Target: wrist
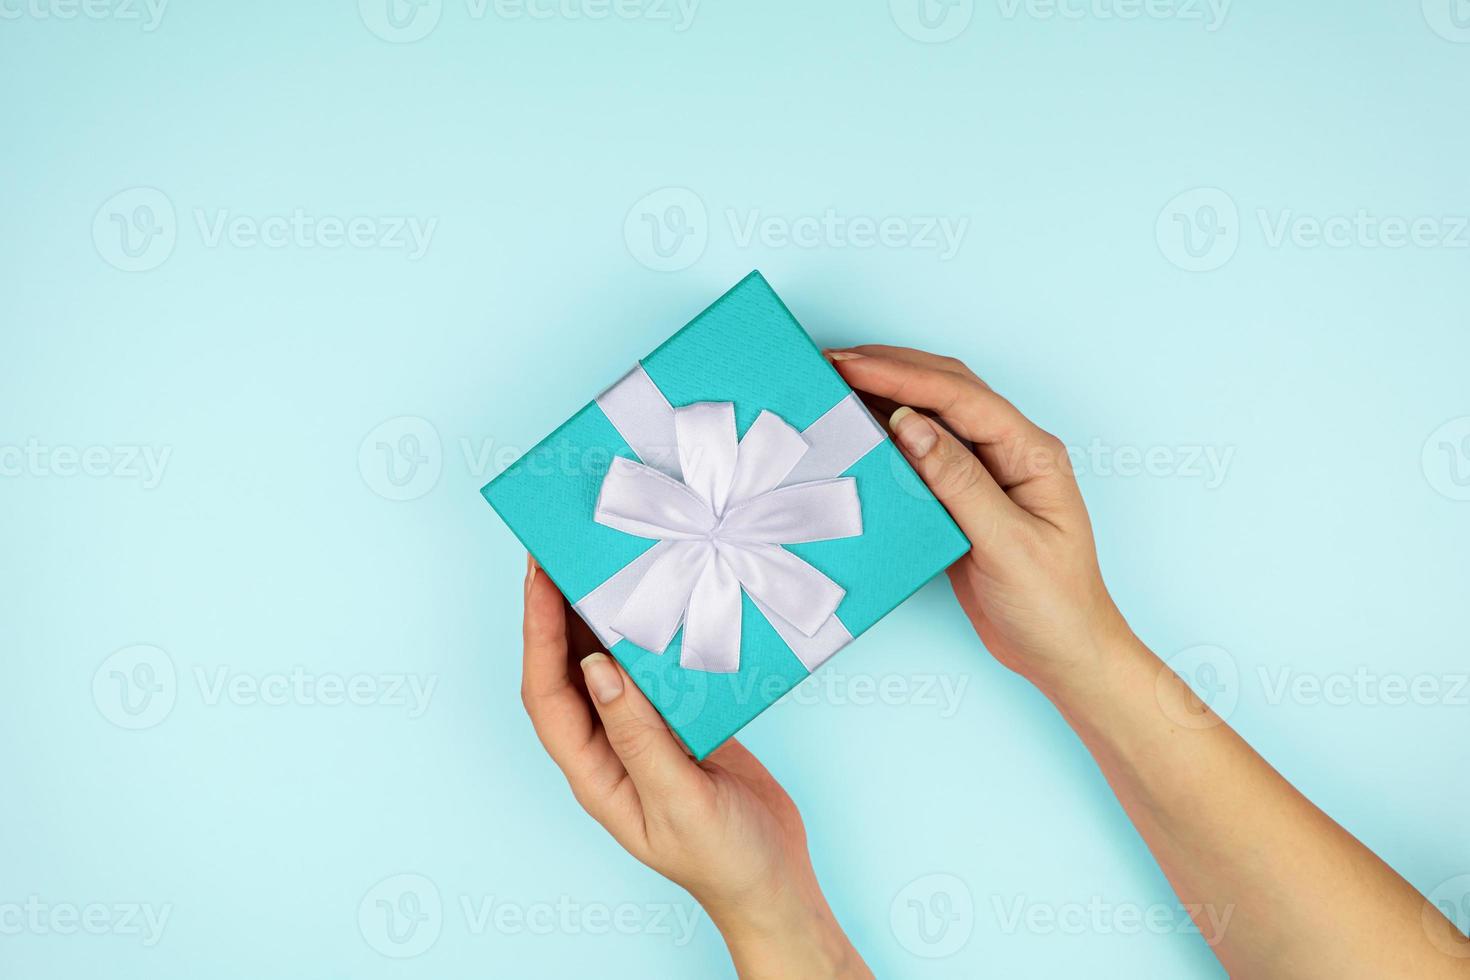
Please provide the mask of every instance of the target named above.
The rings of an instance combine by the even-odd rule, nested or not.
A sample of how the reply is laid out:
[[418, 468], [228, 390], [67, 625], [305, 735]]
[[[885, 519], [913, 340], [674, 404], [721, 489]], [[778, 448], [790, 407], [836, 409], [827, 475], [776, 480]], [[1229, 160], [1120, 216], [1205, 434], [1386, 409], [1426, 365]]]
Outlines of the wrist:
[[741, 980], [797, 976], [819, 978], [872, 977], [861, 958], [841, 928], [814, 879], [807, 885], [788, 884], [776, 888], [771, 894], [721, 902], [702, 902], [725, 942]]
[[1050, 670], [1043, 675], [1027, 678], [1070, 719], [1090, 715], [1119, 699], [1146, 670], [1145, 661], [1154, 659], [1152, 654], [1134, 634], [1121, 615], [1115, 608], [1098, 617], [1096, 625], [1074, 646], [1074, 655], [1067, 658], [1059, 668]]
[[1067, 628], [1057, 630], [1018, 664], [1012, 666], [1060, 708], [1061, 703], [1085, 698], [1097, 692], [1140, 643], [1117, 608], [1105, 594], [1086, 611], [1069, 618], [1074, 622]]

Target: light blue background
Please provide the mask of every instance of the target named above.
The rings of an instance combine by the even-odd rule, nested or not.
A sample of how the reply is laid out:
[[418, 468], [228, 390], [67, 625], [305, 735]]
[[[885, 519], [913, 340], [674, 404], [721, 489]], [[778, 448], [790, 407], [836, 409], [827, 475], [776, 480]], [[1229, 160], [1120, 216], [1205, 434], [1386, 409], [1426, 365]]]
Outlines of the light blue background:
[[[531, 17], [444, 0], [426, 37], [396, 44], [378, 9], [346, 3], [168, 4], [154, 30], [118, 17], [50, 18], [60, 0], [34, 0], [0, 17], [0, 270], [0, 517], [6, 805], [0, 809], [0, 970], [19, 977], [218, 977], [721, 976], [729, 971], [717, 934], [702, 920], [684, 946], [643, 905], [688, 907], [683, 893], [635, 864], [580, 812], [522, 716], [517, 696], [521, 552], [475, 490], [745, 272], [758, 266], [820, 343], [886, 340], [957, 354], [1067, 442], [1115, 463], [1155, 448], [1155, 476], [1081, 465], [1109, 582], [1136, 629], [1165, 656], [1211, 644], [1209, 684], [1240, 731], [1298, 786], [1426, 892], [1470, 870], [1470, 710], [1460, 704], [1333, 704], [1272, 693], [1281, 676], [1390, 675], [1450, 684], [1467, 670], [1465, 616], [1470, 410], [1466, 248], [1373, 248], [1373, 232], [1337, 248], [1271, 240], [1281, 215], [1429, 217], [1444, 234], [1470, 209], [1463, 103], [1470, 53], [1442, 5], [1234, 5], [1218, 30], [1181, 18], [1042, 17], [994, 0], [954, 8], [945, 43], [930, 43], [905, 4], [704, 0], [685, 30], [653, 17]], [[830, 902], [880, 976], [1220, 976], [1198, 936], [1005, 927], [1012, 907], [1138, 909], [1175, 900], [1079, 743], [1040, 696], [985, 657], [941, 583], [882, 621], [832, 668], [837, 681], [769, 711], [745, 735], [802, 806]], [[437, 220], [427, 250], [210, 243], [195, 218], [288, 216], [296, 207], [315, 217]], [[854, 245], [834, 232], [809, 248], [740, 234], [753, 212], [777, 231], [830, 209], [842, 217], [969, 220], [958, 250]], [[434, 682], [427, 709], [211, 695], [219, 677], [269, 683], [298, 667], [312, 676]], [[143, 730], [126, 730], [114, 676], [136, 645], [177, 683], [171, 710]], [[409, 888], [443, 902], [422, 955], [393, 961], [377, 899]], [[9, 915], [29, 900], [107, 907], [108, 935], [55, 935]], [[132, 273], [111, 217], [161, 199], [156, 229]], [[125, 902], [171, 910], [156, 946], [117, 924]], [[1190, 474], [1189, 446], [1233, 453], [1221, 481]], [[138, 445], [170, 452], [156, 487], [124, 463]], [[660, 259], [645, 218], [695, 232]], [[974, 908], [920, 935], [909, 899], [936, 910]], [[636, 903], [632, 929], [588, 934], [620, 903]], [[67, 451], [93, 448], [101, 476], [65, 475]], [[514, 919], [558, 904], [578, 910], [534, 931]], [[480, 930], [473, 915], [489, 899], [511, 910]], [[950, 711], [927, 686], [964, 690]], [[1210, 246], [1208, 205], [1225, 231]]]

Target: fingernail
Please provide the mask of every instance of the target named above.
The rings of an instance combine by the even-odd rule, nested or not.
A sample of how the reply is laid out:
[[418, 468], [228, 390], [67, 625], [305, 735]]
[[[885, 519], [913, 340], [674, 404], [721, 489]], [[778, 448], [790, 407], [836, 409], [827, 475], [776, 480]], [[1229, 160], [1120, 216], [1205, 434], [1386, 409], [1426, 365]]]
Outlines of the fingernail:
[[938, 439], [931, 422], [905, 405], [894, 412], [890, 420], [890, 428], [902, 447], [915, 457], [922, 457], [932, 450]]
[[528, 552], [527, 557], [527, 570], [524, 587], [528, 592], [535, 580], [538, 570], [538, 566], [533, 557]]
[[620, 673], [608, 655], [599, 652], [593, 654], [582, 660], [581, 664], [588, 689], [599, 704], [608, 704], [623, 693], [623, 685]]
[[838, 351], [829, 350], [824, 352], [824, 356], [833, 361], [840, 361], [860, 359], [864, 355], [853, 352], [836, 350]]

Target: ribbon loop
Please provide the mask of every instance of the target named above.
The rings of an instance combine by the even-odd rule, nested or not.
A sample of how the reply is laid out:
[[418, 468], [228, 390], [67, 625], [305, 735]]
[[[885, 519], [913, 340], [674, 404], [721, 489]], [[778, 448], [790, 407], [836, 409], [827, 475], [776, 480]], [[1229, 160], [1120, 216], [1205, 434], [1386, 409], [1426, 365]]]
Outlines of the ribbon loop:
[[596, 506], [595, 517], [598, 523], [638, 537], [666, 540], [705, 539], [715, 527], [716, 520], [706, 504], [687, 486], [657, 470], [623, 457], [615, 457], [603, 482]]
[[685, 484], [707, 503], [715, 516], [723, 514], [734, 475], [737, 457], [737, 444], [733, 403], [697, 403], [675, 410], [675, 428], [681, 466]]
[[797, 485], [775, 490], [731, 507], [720, 522], [720, 537], [722, 541], [792, 544], [859, 536], [862, 532], [861, 513], [854, 478], [840, 478]]
[[610, 623], [615, 632], [646, 649], [662, 654], [682, 624], [681, 666], [715, 673], [739, 670], [743, 589], [783, 637], [817, 638], [830, 630], [846, 590], [781, 545], [857, 536], [862, 533], [861, 507], [854, 479], [840, 478], [786, 484], [810, 448], [808, 440], [772, 412], [764, 412], [737, 443], [733, 403], [699, 403], [672, 410], [682, 481], [630, 459], [616, 457], [603, 482], [595, 512], [597, 522], [629, 534], [661, 541], [639, 564], [638, 580]]
[[810, 450], [809, 444], [796, 429], [787, 424], [772, 412], [762, 411], [739, 443], [736, 468], [729, 500], [730, 505], [739, 504], [775, 489]]

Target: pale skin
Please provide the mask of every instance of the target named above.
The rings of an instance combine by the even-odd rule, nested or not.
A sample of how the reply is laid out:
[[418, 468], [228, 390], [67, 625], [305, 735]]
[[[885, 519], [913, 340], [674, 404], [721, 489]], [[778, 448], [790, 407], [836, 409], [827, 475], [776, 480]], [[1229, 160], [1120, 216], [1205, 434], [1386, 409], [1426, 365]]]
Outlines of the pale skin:
[[[990, 655], [1037, 686], [1081, 738], [1214, 953], [1233, 977], [1470, 979], [1470, 942], [1398, 874], [1303, 796], [1192, 694], [1132, 632], [1103, 584], [1086, 509], [1061, 441], [1036, 426], [959, 361], [909, 349], [871, 345], [827, 354], [853, 389], [899, 406], [889, 421], [896, 443], [972, 543], [971, 551], [947, 571], [958, 601]], [[740, 977], [871, 977], [822, 896], [809, 856], [802, 822], [788, 794], [747, 750], [733, 739], [700, 764], [692, 760], [617, 662], [602, 652], [547, 577], [529, 562], [525, 599], [523, 700], [542, 743], [564, 772], [579, 803], [633, 856], [689, 891], [721, 931]]]

